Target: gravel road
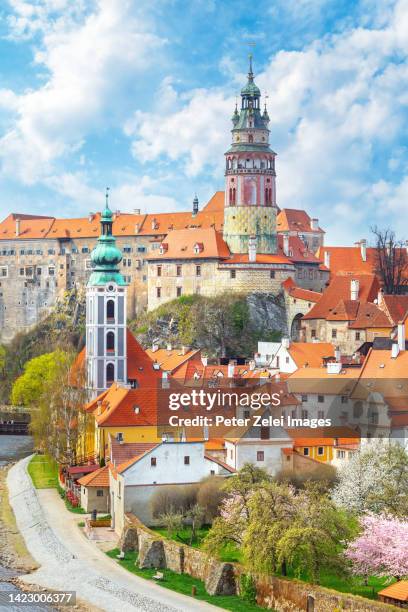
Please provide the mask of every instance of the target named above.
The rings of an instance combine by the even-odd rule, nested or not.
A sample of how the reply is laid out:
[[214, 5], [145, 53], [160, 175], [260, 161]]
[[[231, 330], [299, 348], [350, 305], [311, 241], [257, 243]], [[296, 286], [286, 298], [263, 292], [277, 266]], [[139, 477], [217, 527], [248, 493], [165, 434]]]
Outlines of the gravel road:
[[9, 470], [7, 481], [11, 506], [15, 514], [18, 527], [25, 540], [27, 548], [41, 567], [32, 573], [22, 577], [25, 582], [56, 590], [67, 590], [76, 591], [78, 597], [99, 609], [109, 612], [128, 611], [151, 612], [199, 612], [220, 610], [220, 608], [187, 597], [164, 588], [131, 574], [110, 559], [83, 535], [77, 524], [78, 516], [68, 512], [55, 489], [36, 490], [27, 472], [29, 457], [20, 461]]

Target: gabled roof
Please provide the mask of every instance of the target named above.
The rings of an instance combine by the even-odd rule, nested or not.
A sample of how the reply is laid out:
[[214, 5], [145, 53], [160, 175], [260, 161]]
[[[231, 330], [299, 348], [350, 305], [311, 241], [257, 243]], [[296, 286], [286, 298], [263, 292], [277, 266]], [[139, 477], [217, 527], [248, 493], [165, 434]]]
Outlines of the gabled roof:
[[123, 443], [118, 442], [114, 436], [110, 435], [111, 460], [114, 465], [120, 465], [128, 461], [133, 458], [141, 456], [146, 452], [157, 446], [158, 443], [153, 442]]
[[[379, 288], [379, 283], [376, 277], [371, 274], [356, 274], [358, 275], [348, 276], [338, 275], [333, 277], [329, 285], [323, 293], [320, 299], [310, 311], [302, 319], [313, 319], [342, 320], [346, 321], [355, 319], [358, 313], [359, 303], [364, 303], [368, 301], [373, 302], [377, 296]], [[359, 281], [359, 289], [358, 300], [351, 300], [351, 279]]]
[[148, 349], [147, 348], [146, 353], [151, 360], [159, 364], [162, 370], [172, 373], [183, 364], [199, 354], [201, 349], [192, 349], [188, 350], [178, 349], [168, 349], [160, 348], [156, 350]]
[[359, 303], [357, 315], [353, 323], [348, 326], [352, 329], [363, 329], [376, 327], [387, 328], [392, 328], [393, 326], [386, 314], [376, 305], [368, 302], [364, 304]]
[[[127, 329], [127, 380], [136, 380], [140, 386], [155, 386], [155, 382], [161, 377], [161, 372], [154, 369], [153, 362], [129, 329]], [[73, 382], [79, 380], [84, 370], [86, 351], [85, 346], [78, 354], [71, 369], [72, 374], [71, 379]]]
[[380, 308], [384, 310], [387, 314], [391, 322], [394, 326], [404, 319], [408, 311], [408, 295], [395, 295], [381, 294], [379, 298], [379, 304]]
[[312, 230], [311, 225], [311, 218], [304, 210], [296, 209], [291, 209], [283, 208], [277, 216], [277, 231], [289, 231], [304, 232], [325, 233], [320, 227], [316, 230]]
[[[183, 229], [170, 231], [166, 236], [162, 244], [167, 244], [164, 251], [161, 255], [158, 249], [155, 254], [148, 256], [148, 259], [157, 261], [171, 259], [217, 259], [229, 257], [230, 253], [229, 249], [222, 237], [221, 233], [212, 228], [202, 229]], [[195, 248], [197, 244], [200, 244], [200, 248]]]
[[133, 389], [114, 383], [108, 390], [104, 392], [87, 405], [86, 410], [93, 413], [96, 421], [98, 425], [106, 427], [111, 426], [129, 427], [140, 426], [157, 426], [158, 389], [155, 386]]
[[[323, 246], [319, 248], [316, 254], [323, 263], [325, 251], [330, 254], [330, 271], [332, 275], [347, 274], [376, 274], [378, 266], [377, 263], [377, 252], [376, 248], [370, 247], [366, 247], [366, 260], [364, 261], [362, 255], [360, 245], [351, 247], [337, 247]], [[408, 271], [403, 275], [406, 279]], [[406, 254], [406, 249], [403, 249], [404, 254]]]
[[83, 477], [78, 480], [78, 484], [85, 487], [109, 487], [109, 469], [107, 465], [103, 467], [98, 469]]
[[[310, 251], [301, 239], [297, 236], [289, 236], [289, 253], [288, 257], [292, 262], [301, 263], [312, 263], [318, 265], [320, 264], [320, 260]], [[278, 234], [277, 238], [278, 240], [278, 253], [284, 255], [283, 247], [284, 243], [284, 237], [282, 234]]]
[[323, 365], [323, 358], [334, 357], [334, 348], [332, 344], [328, 343], [321, 343], [291, 342], [288, 351], [298, 368], [311, 367], [319, 367]]

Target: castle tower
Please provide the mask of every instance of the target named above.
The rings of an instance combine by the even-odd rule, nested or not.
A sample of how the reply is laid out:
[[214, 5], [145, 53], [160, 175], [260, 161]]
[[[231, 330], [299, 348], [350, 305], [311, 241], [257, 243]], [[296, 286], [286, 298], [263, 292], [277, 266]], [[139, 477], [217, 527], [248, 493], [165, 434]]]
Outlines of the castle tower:
[[106, 194], [106, 208], [101, 215], [101, 233], [96, 246], [91, 253], [91, 257], [94, 267], [87, 285], [86, 296], [86, 351], [87, 385], [94, 397], [111, 386], [113, 382], [127, 382], [126, 312], [126, 284], [124, 278], [117, 268], [122, 256], [112, 232], [113, 219], [108, 204], [108, 194]]
[[256, 237], [256, 253], [275, 253], [277, 249], [276, 232], [276, 192], [275, 153], [269, 148], [269, 117], [265, 107], [261, 114], [260, 105], [260, 91], [254, 81], [252, 66], [252, 56], [250, 56], [248, 79], [246, 86], [241, 90], [241, 110], [236, 107], [232, 119], [232, 143], [230, 149], [226, 152], [224, 230], [224, 238], [233, 253], [248, 253], [250, 236], [252, 237], [251, 248], [253, 248], [253, 237]]

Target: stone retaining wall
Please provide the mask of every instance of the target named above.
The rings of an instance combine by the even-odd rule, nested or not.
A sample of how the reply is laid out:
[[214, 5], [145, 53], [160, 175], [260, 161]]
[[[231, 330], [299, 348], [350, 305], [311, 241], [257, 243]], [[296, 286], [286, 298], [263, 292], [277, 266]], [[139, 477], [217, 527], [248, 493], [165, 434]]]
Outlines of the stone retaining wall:
[[[244, 568], [239, 564], [220, 562], [197, 549], [164, 538], [148, 528], [133, 514], [125, 514], [125, 526], [120, 543], [121, 551], [137, 551], [139, 567], [166, 568], [178, 573], [185, 573], [203, 581], [209, 594], [226, 595], [239, 593], [240, 576]], [[348, 594], [344, 594], [304, 582], [276, 577], [256, 576], [257, 597], [258, 605], [281, 612], [381, 612], [397, 610], [394, 606]]]

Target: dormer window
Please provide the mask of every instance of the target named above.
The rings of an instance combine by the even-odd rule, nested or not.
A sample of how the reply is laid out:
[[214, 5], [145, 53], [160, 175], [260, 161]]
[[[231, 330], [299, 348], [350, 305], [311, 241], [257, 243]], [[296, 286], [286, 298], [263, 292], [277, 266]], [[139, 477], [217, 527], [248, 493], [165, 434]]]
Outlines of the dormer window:
[[168, 243], [161, 243], [159, 250], [160, 254], [162, 255], [168, 251]]
[[195, 254], [199, 254], [199, 253], [203, 252], [204, 248], [204, 247], [203, 243], [195, 243], [194, 248], [194, 252]]
[[155, 217], [152, 221], [152, 225], [151, 223], [152, 230], [157, 230], [159, 226], [159, 225], [156, 218]]

